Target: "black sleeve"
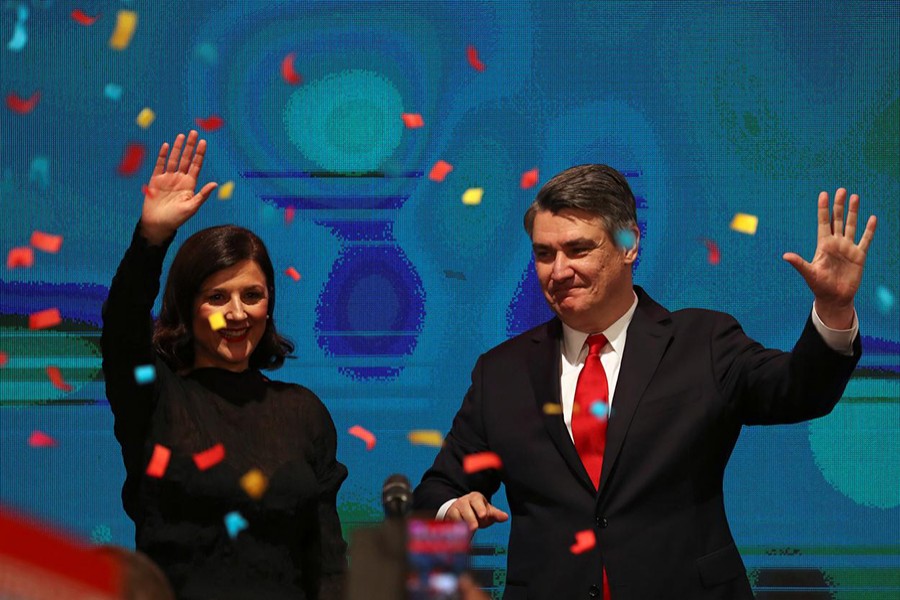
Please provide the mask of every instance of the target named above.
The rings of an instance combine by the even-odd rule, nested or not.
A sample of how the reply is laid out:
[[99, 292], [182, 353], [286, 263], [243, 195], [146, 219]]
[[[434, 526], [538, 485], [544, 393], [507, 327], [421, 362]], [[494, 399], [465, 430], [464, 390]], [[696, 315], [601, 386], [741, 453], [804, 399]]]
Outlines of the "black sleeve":
[[[139, 234], [139, 224], [133, 235], [131, 244], [124, 256], [113, 279], [102, 312], [103, 324], [101, 337], [102, 363], [107, 397], [115, 417], [115, 434], [122, 447], [127, 469], [140, 468], [134, 461], [140, 461], [144, 436], [158, 396], [160, 371], [166, 367], [157, 359], [152, 345], [153, 323], [151, 311], [159, 290], [163, 259], [174, 236], [159, 246], [152, 246]], [[150, 384], [139, 385], [135, 380], [134, 368], [141, 365], [153, 365], [157, 372], [157, 380]]]
[[859, 334], [853, 342], [853, 356], [846, 356], [828, 347], [809, 317], [801, 335], [791, 352], [768, 349], [746, 336], [739, 324], [731, 316], [724, 316], [711, 339], [711, 352], [720, 392], [730, 402], [744, 424], [784, 424], [795, 423], [824, 416], [830, 413], [839, 400], [861, 356], [861, 344]]
[[499, 471], [491, 468], [467, 475], [463, 468], [463, 460], [466, 455], [490, 451], [486, 438], [483, 415], [485, 395], [482, 389], [484, 378], [484, 356], [477, 361], [472, 373], [472, 383], [459, 410], [454, 418], [451, 428], [431, 468], [427, 470], [413, 494], [413, 508], [417, 511], [436, 513], [439, 508], [450, 499], [457, 498], [473, 491], [481, 492], [489, 501], [501, 483]]

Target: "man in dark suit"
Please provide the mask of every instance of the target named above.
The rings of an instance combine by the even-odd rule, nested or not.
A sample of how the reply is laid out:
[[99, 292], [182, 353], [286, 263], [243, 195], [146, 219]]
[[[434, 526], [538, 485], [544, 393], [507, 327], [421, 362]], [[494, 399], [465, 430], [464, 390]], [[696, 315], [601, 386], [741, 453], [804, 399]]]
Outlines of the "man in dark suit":
[[[413, 494], [416, 509], [436, 511], [437, 518], [466, 520], [473, 530], [509, 518], [489, 501], [503, 482], [512, 515], [505, 600], [563, 600], [610, 597], [614, 600], [685, 599], [752, 599], [751, 587], [726, 519], [723, 497], [723, 472], [743, 425], [797, 422], [827, 415], [838, 401], [862, 352], [853, 302], [877, 220], [871, 216], [859, 243], [855, 243], [859, 198], [851, 195], [845, 215], [846, 189], [837, 190], [831, 215], [827, 192], [819, 195], [817, 248], [811, 263], [790, 252], [783, 256], [805, 278], [815, 299], [803, 333], [791, 352], [766, 349], [746, 336], [734, 318], [720, 312], [692, 309], [669, 312], [631, 282], [639, 240], [634, 197], [623, 175], [604, 165], [582, 165], [558, 174], [543, 187], [524, 217], [544, 295], [557, 317], [488, 351], [476, 362], [470, 387], [441, 451]], [[465, 472], [464, 456], [493, 451], [502, 461], [502, 468]]]

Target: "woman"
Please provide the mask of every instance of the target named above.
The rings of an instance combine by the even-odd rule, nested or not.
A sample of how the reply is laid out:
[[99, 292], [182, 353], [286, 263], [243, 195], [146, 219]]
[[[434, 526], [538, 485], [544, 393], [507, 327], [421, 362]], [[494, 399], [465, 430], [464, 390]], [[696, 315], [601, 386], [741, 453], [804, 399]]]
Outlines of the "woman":
[[[336, 507], [336, 494], [348, 471], [336, 458], [336, 431], [327, 409], [308, 388], [269, 380], [259, 370], [278, 368], [294, 346], [278, 334], [274, 323], [275, 291], [273, 267], [263, 244], [251, 231], [231, 225], [204, 229], [187, 239], [172, 262], [158, 321], [154, 324], [150, 313], [158, 292], [164, 255], [178, 228], [194, 214], [217, 186], [210, 182], [194, 193], [207, 144], [192, 130], [188, 136], [178, 135], [171, 150], [163, 143], [146, 192], [140, 221], [113, 280], [103, 312], [102, 352], [107, 395], [115, 417], [115, 434], [121, 445], [127, 474], [122, 495], [125, 509], [136, 525], [136, 547], [160, 564], [180, 599], [285, 598], [340, 598], [346, 551]], [[147, 372], [146, 364], [155, 367], [155, 379], [149, 383], [140, 375]]]

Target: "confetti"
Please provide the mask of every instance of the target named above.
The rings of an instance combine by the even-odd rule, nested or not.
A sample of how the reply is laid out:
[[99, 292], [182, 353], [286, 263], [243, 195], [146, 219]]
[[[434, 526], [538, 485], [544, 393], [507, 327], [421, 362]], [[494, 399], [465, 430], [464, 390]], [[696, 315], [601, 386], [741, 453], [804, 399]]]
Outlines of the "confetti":
[[268, 486], [268, 480], [264, 474], [258, 469], [255, 468], [248, 471], [240, 478], [239, 482], [241, 486], [248, 495], [255, 500], [259, 500], [265, 492]]
[[136, 12], [127, 10], [120, 10], [117, 14], [117, 20], [115, 28], [109, 40], [109, 46], [116, 50], [123, 50], [127, 48], [130, 43], [137, 25], [138, 16]]
[[232, 196], [235, 185], [234, 181], [230, 180], [218, 188], [218, 198], [222, 200], [229, 200]]
[[104, 89], [104, 94], [107, 98], [111, 100], [116, 101], [120, 100], [123, 94], [123, 89], [121, 85], [114, 83], [107, 83]]
[[295, 268], [291, 266], [286, 269], [285, 273], [295, 281], [299, 281], [301, 279], [301, 275], [300, 274]]
[[707, 259], [710, 264], [714, 265], [718, 265], [720, 261], [721, 257], [720, 251], [717, 245], [714, 241], [706, 239], [702, 240], [705, 245], [707, 249]]
[[248, 527], [248, 523], [244, 517], [237, 511], [233, 511], [226, 514], [224, 518], [224, 522], [229, 535], [234, 540], [240, 532]]
[[146, 474], [151, 477], [160, 478], [165, 474], [171, 455], [171, 451], [167, 448], [159, 444], [155, 444], [152, 455], [146, 470]]
[[471, 206], [478, 205], [481, 203], [484, 191], [483, 188], [469, 188], [462, 194], [462, 203]]
[[0, 351], [0, 368], [5, 367], [8, 362], [8, 355], [5, 351]]
[[28, 442], [31, 447], [54, 447], [58, 445], [58, 442], [52, 437], [45, 433], [38, 430], [35, 430], [30, 434]]
[[29, 175], [28, 179], [30, 183], [34, 183], [40, 188], [44, 190], [48, 189], [50, 184], [49, 171], [49, 159], [45, 156], [35, 156], [32, 160], [29, 169]]
[[93, 25], [99, 16], [99, 15], [92, 17], [88, 15], [79, 9], [74, 9], [70, 14], [71, 18], [80, 25], [87, 26]]
[[444, 181], [445, 177], [453, 170], [453, 166], [449, 163], [443, 160], [438, 160], [432, 168], [429, 174], [429, 178], [433, 181], [440, 182]]
[[204, 119], [200, 118], [195, 119], [197, 126], [206, 131], [214, 131], [220, 129], [224, 125], [224, 121], [219, 115], [212, 115]]
[[141, 110], [136, 119], [136, 122], [141, 128], [146, 129], [152, 124], [155, 119], [155, 114], [153, 110], [147, 107], [146, 107]]
[[218, 52], [216, 46], [210, 43], [202, 43], [197, 46], [194, 51], [194, 56], [200, 59], [210, 65], [216, 65], [218, 62]]
[[15, 247], [10, 249], [7, 256], [6, 265], [8, 269], [19, 268], [29, 268], [33, 266], [34, 256], [32, 248], [28, 247]]
[[542, 408], [545, 415], [558, 415], [562, 414], [562, 407], [560, 403], [556, 402], [549, 402], [544, 404]]
[[877, 308], [881, 313], [886, 314], [890, 312], [895, 302], [895, 298], [893, 293], [885, 286], [879, 284], [876, 288], [876, 292]]
[[523, 173], [520, 180], [520, 187], [525, 190], [534, 186], [538, 183], [539, 179], [539, 173], [538, 169], [533, 169]]
[[477, 71], [482, 72], [485, 70], [485, 66], [479, 58], [477, 49], [474, 46], [470, 45], [467, 48], [467, 58], [470, 65]]
[[145, 385], [154, 382], [156, 378], [156, 373], [155, 366], [151, 364], [144, 365], [140, 365], [134, 368], [134, 378], [136, 383], [140, 385]]
[[50, 328], [60, 324], [62, 320], [58, 308], [52, 308], [29, 314], [29, 329], [33, 330]]
[[56, 366], [51, 365], [46, 367], [47, 376], [54, 387], [65, 392], [69, 392], [74, 389], [72, 386], [65, 382], [60, 369]]
[[220, 443], [219, 443], [204, 451], [193, 454], [193, 459], [198, 469], [202, 470], [206, 470], [221, 462], [225, 457], [225, 447]]
[[127, 146], [122, 159], [118, 167], [118, 172], [122, 175], [129, 176], [135, 174], [140, 168], [146, 153], [146, 149], [143, 144], [135, 142], [131, 142]]
[[623, 229], [616, 232], [615, 237], [615, 242], [619, 248], [627, 250], [633, 249], [637, 241], [634, 231]]
[[499, 469], [503, 466], [500, 457], [496, 454], [492, 452], [481, 452], [467, 455], [463, 457], [463, 468], [466, 473], [470, 474], [488, 469]]
[[151, 188], [149, 188], [146, 184], [142, 186], [142, 193], [146, 196], [150, 198], [154, 198], [155, 194]]
[[415, 445], [419, 445], [430, 446], [440, 448], [443, 444], [443, 436], [440, 431], [434, 430], [413, 430], [408, 433], [408, 438], [409, 442]]
[[293, 220], [295, 215], [295, 207], [286, 207], [284, 214], [284, 220], [286, 224], [290, 224]]
[[33, 111], [37, 104], [40, 98], [40, 92], [36, 92], [27, 100], [22, 98], [15, 93], [9, 93], [6, 98], [7, 107], [11, 110], [19, 114], [27, 114]]
[[364, 428], [358, 425], [355, 425], [348, 429], [348, 433], [364, 441], [366, 445], [367, 450], [372, 450], [376, 444], [376, 436]]
[[608, 408], [608, 404], [604, 401], [599, 399], [591, 403], [589, 411], [594, 417], [598, 419], [603, 420], [607, 419], [609, 411]]
[[217, 312], [210, 315], [208, 319], [210, 324], [211, 329], [215, 331], [226, 327], [226, 322], [224, 316], [220, 313]]
[[283, 59], [281, 65], [281, 74], [283, 79], [290, 85], [299, 85], [302, 81], [302, 77], [296, 72], [294, 64], [296, 53], [288, 53]]
[[28, 39], [28, 34], [25, 25], [29, 13], [27, 5], [21, 2], [17, 8], [17, 18], [12, 37], [6, 46], [10, 51], [17, 52], [21, 51], [27, 43]]
[[736, 213], [731, 222], [730, 227], [732, 230], [749, 235], [753, 235], [756, 233], [758, 222], [758, 217], [753, 215], [742, 213]]
[[33, 231], [30, 240], [31, 246], [46, 253], [58, 253], [63, 242], [62, 236], [44, 233], [39, 231]]
[[445, 270], [444, 272], [446, 278], [456, 279], [465, 281], [466, 279], [465, 273], [451, 270]]
[[402, 113], [401, 116], [405, 126], [410, 129], [415, 128], [419, 128], [424, 126], [424, 122], [422, 116], [417, 113]]
[[575, 533], [575, 543], [570, 548], [570, 552], [573, 554], [581, 554], [595, 547], [596, 543], [594, 531], [589, 529], [581, 531]]

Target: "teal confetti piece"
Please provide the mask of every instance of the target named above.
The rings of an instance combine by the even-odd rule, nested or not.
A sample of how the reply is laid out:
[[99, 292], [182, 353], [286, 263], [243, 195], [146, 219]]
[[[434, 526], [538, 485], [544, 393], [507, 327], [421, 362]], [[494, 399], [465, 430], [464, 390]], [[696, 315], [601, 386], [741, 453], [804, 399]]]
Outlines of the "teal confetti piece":
[[627, 230], [620, 230], [616, 233], [615, 238], [616, 244], [623, 249], [629, 249], [634, 248], [636, 241], [636, 237], [633, 231]]
[[884, 314], [891, 312], [895, 302], [894, 294], [886, 287], [882, 285], [878, 285], [876, 289], [876, 295], [877, 307], [880, 312]]
[[107, 83], [104, 89], [104, 95], [109, 99], [114, 101], [118, 101], [122, 97], [123, 93], [123, 89], [121, 85], [114, 83]]
[[235, 539], [240, 531], [247, 528], [248, 524], [242, 515], [237, 511], [232, 511], [225, 515], [224, 520], [226, 528], [231, 539]]
[[140, 365], [134, 368], [134, 377], [136, 382], [140, 385], [145, 385], [154, 382], [156, 378], [156, 373], [154, 365], [147, 364], [149, 365]]

